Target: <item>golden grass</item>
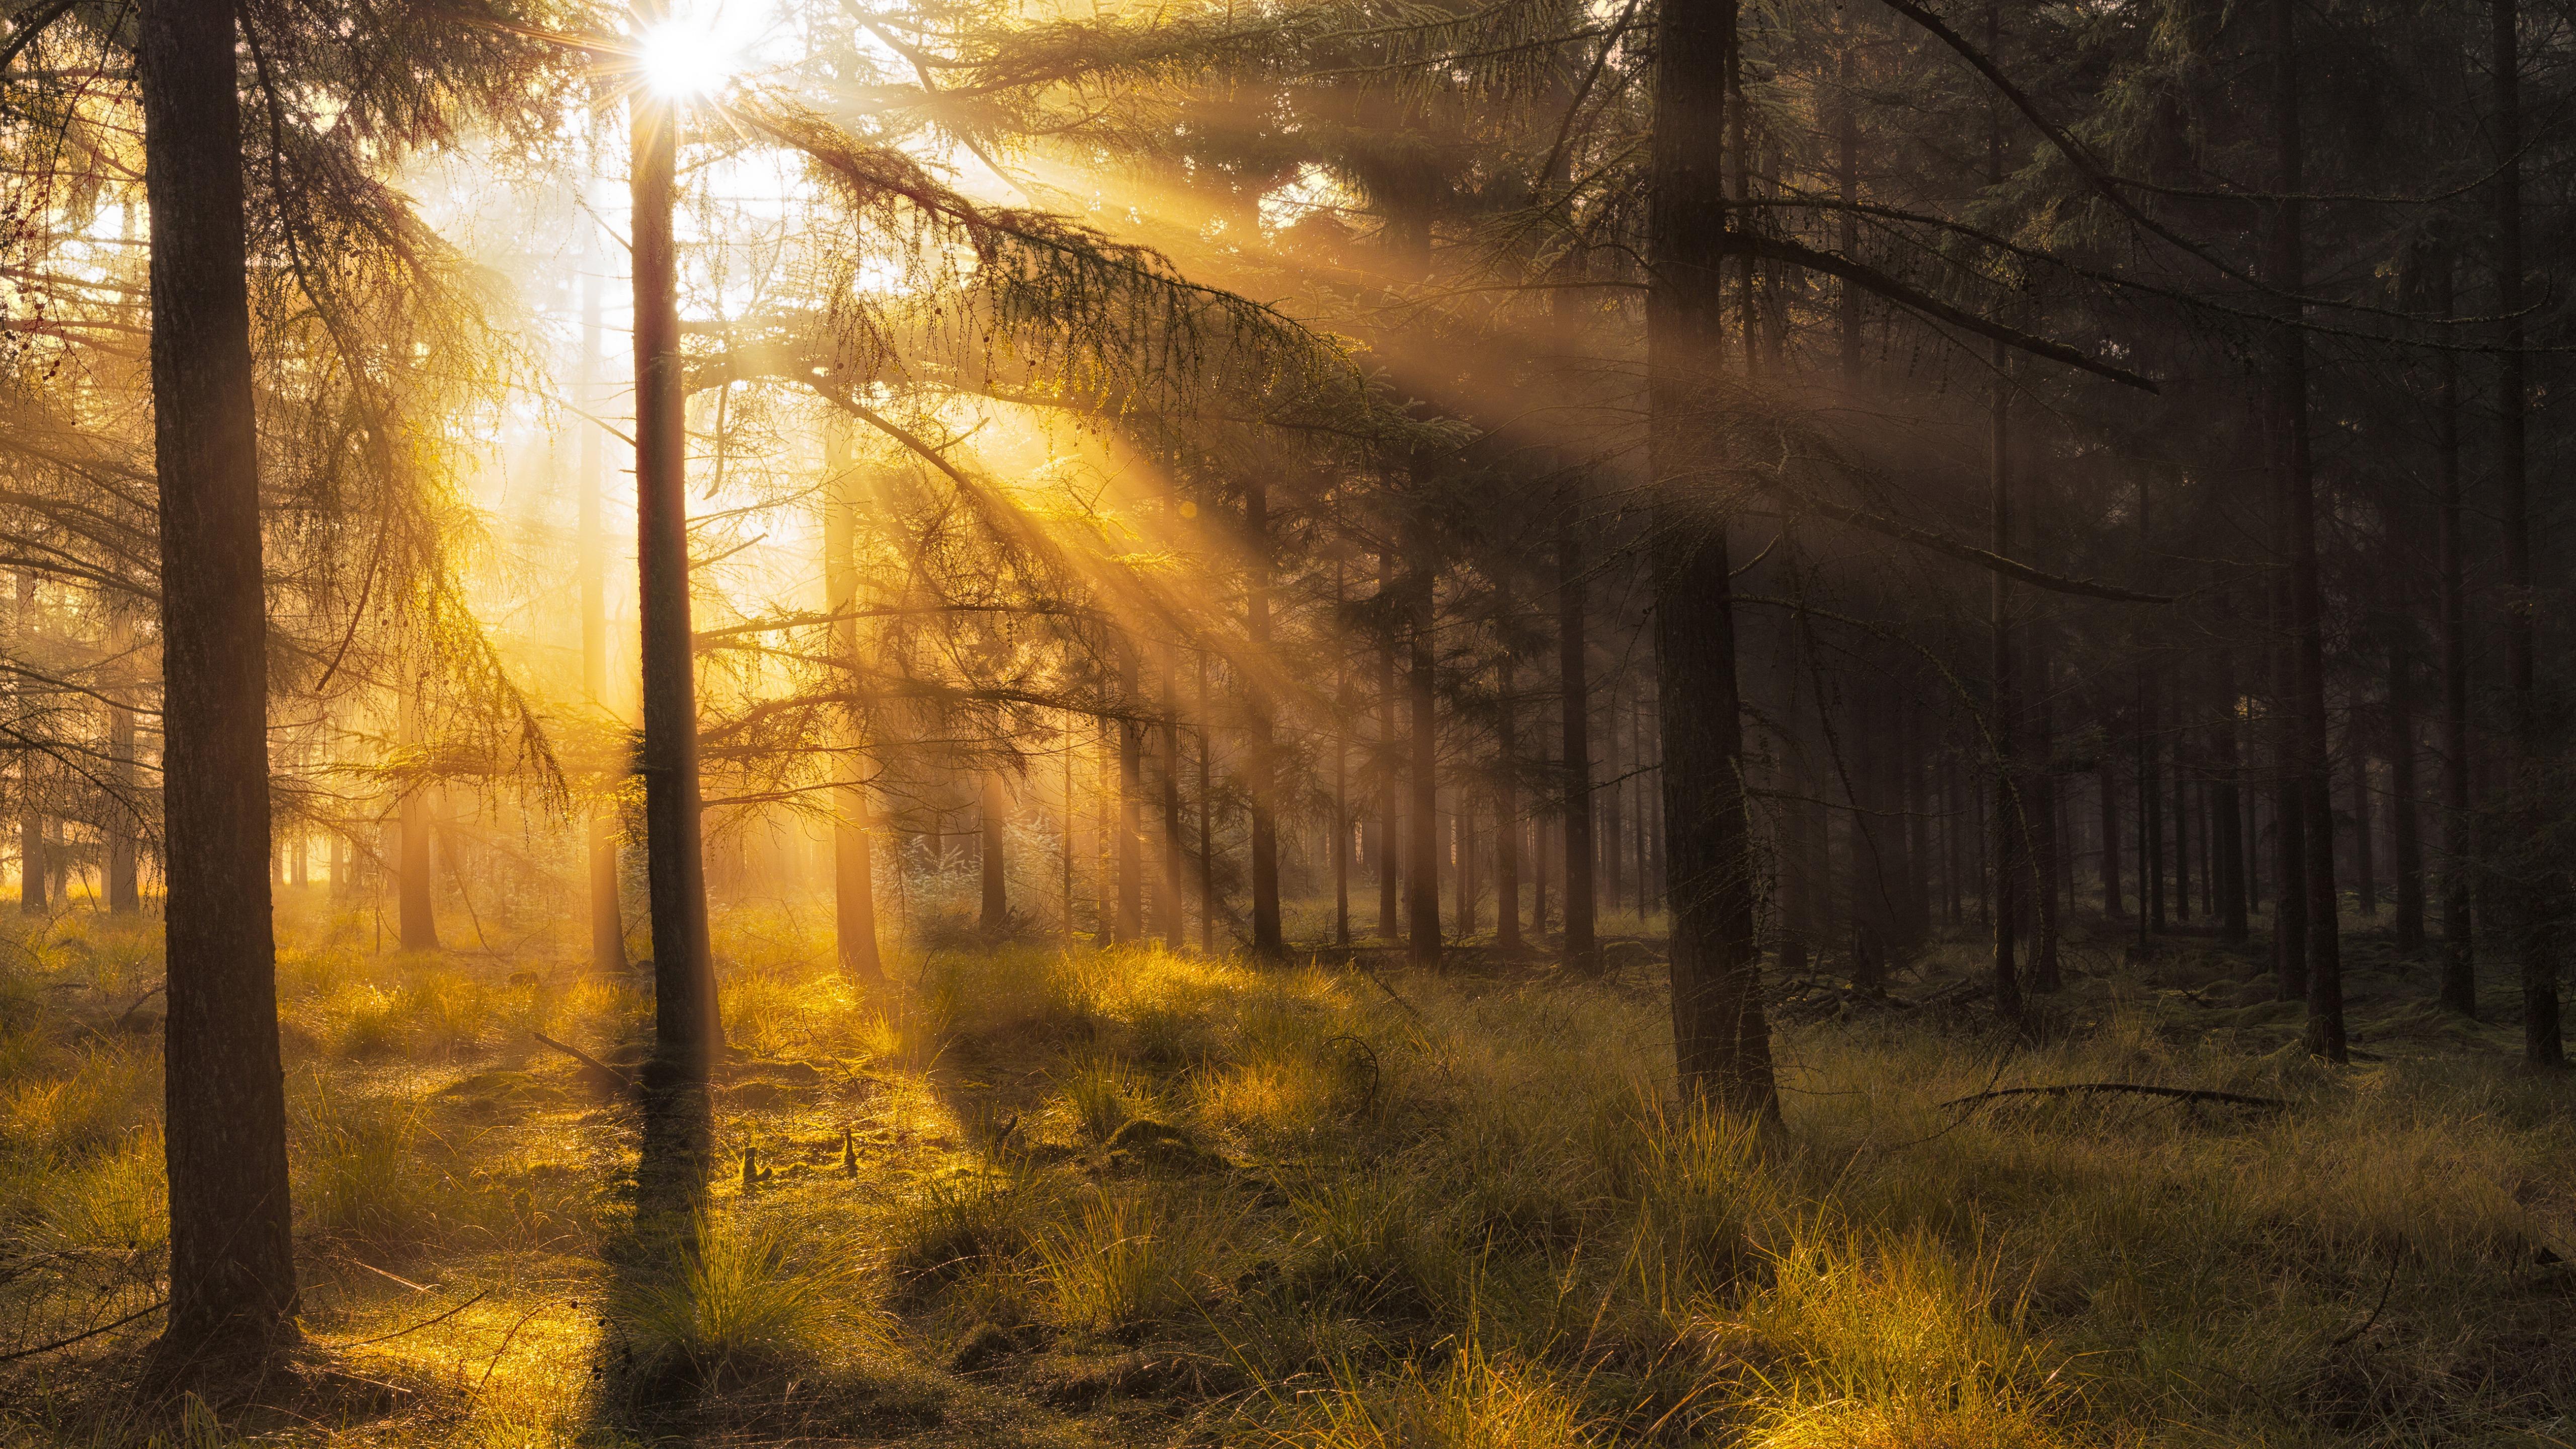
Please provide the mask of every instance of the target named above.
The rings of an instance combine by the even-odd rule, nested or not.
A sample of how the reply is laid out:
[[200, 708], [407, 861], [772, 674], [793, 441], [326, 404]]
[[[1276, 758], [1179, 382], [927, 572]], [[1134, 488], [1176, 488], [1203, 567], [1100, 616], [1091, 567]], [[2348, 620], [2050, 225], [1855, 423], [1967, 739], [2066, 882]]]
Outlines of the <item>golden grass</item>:
[[[1673, 1104], [1653, 976], [1631, 968], [1602, 983], [1264, 966], [1139, 949], [897, 953], [893, 987], [861, 992], [832, 968], [820, 910], [771, 904], [720, 916], [729, 1066], [704, 1219], [667, 1239], [632, 1221], [633, 1119], [530, 1031], [613, 1057], [645, 1038], [647, 1004], [634, 983], [592, 979], [572, 944], [539, 942], [518, 956], [370, 954], [346, 915], [291, 916], [280, 974], [310, 1332], [392, 1377], [438, 1387], [407, 1407], [298, 1431], [308, 1443], [605, 1444], [680, 1429], [733, 1444], [847, 1436], [973, 1444], [1130, 1442], [1125, 1403], [1205, 1444], [1534, 1449], [1619, 1443], [1884, 1446], [2553, 1443], [2576, 1412], [2576, 1234], [2576, 1090], [2517, 1071], [2493, 1035], [2422, 1014], [2418, 979], [2371, 964], [2355, 976], [2356, 1022], [2380, 1060], [2329, 1070], [2291, 1050], [2297, 1012], [2266, 1003], [2245, 962], [2187, 952], [2078, 979], [2035, 1044], [2003, 1040], [1978, 1020], [1874, 1016], [1782, 1033], [1787, 1130], [1774, 1137]], [[150, 932], [104, 921], [46, 925], [0, 983], [0, 1353], [144, 1304], [166, 1249], [157, 1102]], [[148, 1324], [0, 1373], [0, 1444], [105, 1443], [79, 1385], [130, 1357]], [[1991, 1086], [2107, 1078], [2286, 1097], [2278, 1115], [2119, 1098], [2033, 1099], [1963, 1114], [1940, 1104]], [[744, 1145], [771, 1176], [737, 1184]]]

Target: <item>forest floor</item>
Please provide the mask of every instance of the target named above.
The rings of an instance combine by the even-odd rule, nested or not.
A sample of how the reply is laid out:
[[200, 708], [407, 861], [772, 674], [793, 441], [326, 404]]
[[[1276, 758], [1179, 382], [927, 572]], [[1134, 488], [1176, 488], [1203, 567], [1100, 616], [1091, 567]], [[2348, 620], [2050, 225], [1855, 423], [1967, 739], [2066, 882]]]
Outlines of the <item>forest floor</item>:
[[[646, 1003], [553, 951], [374, 955], [363, 916], [289, 902], [281, 965], [307, 1333], [318, 1370], [241, 1408], [133, 1405], [164, 1247], [155, 933], [72, 914], [0, 944], [0, 1356], [0, 1444], [904, 1444], [981, 1446], [1291, 1445], [1330, 1449], [1519, 1449], [1620, 1442], [1900, 1446], [2576, 1443], [2576, 1087], [2519, 1070], [2506, 1027], [2461, 1023], [2430, 1006], [2430, 972], [2365, 933], [2353, 945], [2351, 1067], [2313, 1063], [2255, 959], [2193, 940], [2079, 945], [2034, 1034], [2004, 1034], [1972, 994], [1974, 950], [1945, 945], [1877, 1002], [1815, 981], [1784, 986], [1779, 1043], [1787, 1127], [1775, 1140], [1673, 1109], [1656, 942], [1623, 940], [1602, 982], [1472, 952], [1437, 975], [1362, 956], [1272, 969], [1146, 950], [1066, 953], [1034, 945], [903, 958], [895, 985], [860, 995], [829, 969], [816, 908], [738, 907], [719, 920], [731, 1048], [714, 1101], [712, 1189], [684, 1232], [648, 1231], [636, 1215], [637, 1109], [613, 1075], [639, 1060]], [[1955, 1099], [2008, 1088], [2108, 1081], [2229, 1093], [2279, 1105], [2124, 1093]], [[57, 1350], [24, 1352], [133, 1315], [131, 1322]]]

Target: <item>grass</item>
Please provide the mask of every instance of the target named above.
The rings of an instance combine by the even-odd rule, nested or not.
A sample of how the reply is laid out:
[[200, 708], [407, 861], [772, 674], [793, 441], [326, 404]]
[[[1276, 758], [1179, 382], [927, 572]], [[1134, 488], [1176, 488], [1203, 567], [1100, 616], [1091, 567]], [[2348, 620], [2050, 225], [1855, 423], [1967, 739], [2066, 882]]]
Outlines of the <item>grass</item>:
[[[515, 956], [374, 954], [353, 916], [289, 903], [281, 978], [308, 1331], [360, 1375], [407, 1387], [402, 1402], [296, 1429], [297, 1443], [612, 1444], [673, 1432], [736, 1444], [864, 1437], [943, 1444], [1550, 1448], [1630, 1443], [1875, 1446], [2561, 1443], [2576, 1404], [2576, 1088], [2516, 1069], [2504, 1033], [2424, 1010], [2429, 978], [2362, 936], [2350, 992], [2362, 1062], [2331, 1070], [2298, 1052], [2296, 1006], [2271, 1001], [2253, 960], [2183, 947], [2125, 965], [2086, 949], [2034, 1041], [2000, 1037], [1981, 1018], [1854, 1006], [1781, 1032], [1786, 1128], [1775, 1136], [1674, 1105], [1654, 968], [1633, 961], [1593, 984], [1506, 964], [1429, 976], [1030, 945], [895, 955], [892, 987], [862, 993], [833, 970], [818, 908], [737, 906], [717, 920], [732, 1062], [717, 1093], [716, 1156], [700, 1219], [672, 1233], [633, 1220], [634, 1117], [530, 1031], [628, 1061], [647, 1019], [634, 984], [591, 979], [574, 944], [539, 935]], [[0, 1353], [147, 1305], [165, 1257], [149, 929], [93, 919], [30, 931], [0, 985]], [[0, 1369], [0, 1444], [69, 1445], [123, 1438], [84, 1385], [115, 1382], [150, 1324]], [[1965, 1113], [1940, 1105], [1991, 1086], [2111, 1079], [2284, 1097], [2278, 1114], [2115, 1097], [2030, 1099]], [[1928, 985], [1973, 971], [1964, 944], [1923, 962]], [[157, 1428], [258, 1438], [280, 1424]], [[745, 1146], [770, 1175], [738, 1182]]]

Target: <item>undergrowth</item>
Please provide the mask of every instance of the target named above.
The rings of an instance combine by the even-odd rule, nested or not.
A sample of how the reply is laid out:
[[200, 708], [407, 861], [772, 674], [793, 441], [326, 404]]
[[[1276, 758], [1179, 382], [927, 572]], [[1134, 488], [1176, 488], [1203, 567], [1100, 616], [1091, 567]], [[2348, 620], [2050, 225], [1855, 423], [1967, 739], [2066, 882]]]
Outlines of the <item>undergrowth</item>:
[[[2026, 1035], [1902, 1000], [1971, 971], [1964, 946], [1934, 956], [1891, 1005], [1853, 998], [1781, 1032], [1784, 1121], [1775, 1131], [1676, 1104], [1651, 968], [1578, 983], [1514, 965], [1406, 974], [1031, 945], [896, 955], [883, 987], [842, 978], [810, 912], [741, 907], [719, 920], [730, 1059], [719, 1075], [705, 1190], [684, 1222], [637, 1218], [633, 1104], [538, 1032], [627, 1070], [647, 1035], [639, 982], [594, 980], [570, 949], [378, 955], [351, 917], [318, 907], [290, 919], [280, 979], [309, 1336], [339, 1364], [401, 1392], [336, 1422], [158, 1423], [150, 1432], [417, 1444], [619, 1443], [679, 1432], [746, 1444], [822, 1438], [1523, 1449], [1632, 1443], [1869, 1446], [2559, 1443], [2576, 1404], [2570, 1084], [2517, 1071], [2494, 1036], [2422, 1009], [2423, 972], [2363, 950], [2351, 993], [2364, 1061], [2331, 1070], [2296, 1050], [2296, 1004], [2274, 1002], [2250, 960], [2193, 950], [2125, 962], [2090, 955]], [[0, 1353], [148, 1309], [165, 1262], [153, 939], [144, 925], [65, 919], [27, 933], [0, 984]], [[149, 1320], [0, 1369], [0, 1437], [18, 1444], [118, 1443], [136, 1423], [104, 1405], [151, 1331]], [[2109, 1080], [2278, 1098], [2282, 1110], [2117, 1095], [1960, 1100], [2000, 1087]]]

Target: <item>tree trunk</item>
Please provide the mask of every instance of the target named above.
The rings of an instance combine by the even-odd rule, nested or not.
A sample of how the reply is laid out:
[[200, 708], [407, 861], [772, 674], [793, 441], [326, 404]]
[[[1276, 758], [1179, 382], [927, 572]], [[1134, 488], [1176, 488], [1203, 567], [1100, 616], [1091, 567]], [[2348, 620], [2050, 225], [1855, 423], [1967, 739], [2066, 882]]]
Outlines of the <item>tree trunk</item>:
[[[2294, 300], [2279, 334], [2275, 396], [2289, 562], [2291, 675], [2296, 689], [2291, 725], [2296, 780], [2305, 826], [2303, 891], [2306, 917], [2308, 1048], [2337, 1064], [2347, 1059], [2343, 1016], [2322, 639], [2322, 609], [2309, 441], [2305, 337]], [[2273, 110], [2281, 199], [2274, 204], [2269, 266], [2273, 285], [2294, 298], [2305, 285], [2303, 238], [2303, 147], [2300, 118], [2300, 79], [2295, 0], [2269, 0], [2274, 89]]]
[[2527, 478], [2523, 219], [2521, 195], [2523, 132], [2520, 103], [2519, 0], [2492, 0], [2490, 73], [2496, 87], [2495, 133], [2498, 163], [2490, 194], [2498, 314], [2506, 319], [2497, 380], [2498, 429], [2496, 454], [2508, 606], [2503, 609], [2511, 758], [2506, 815], [2505, 872], [2499, 883], [2509, 930], [2520, 958], [2525, 1062], [2538, 1067], [2564, 1066], [2557, 929], [2565, 912], [2564, 865], [2549, 849], [2541, 778], [2546, 762], [2535, 682], [2534, 580]]
[[[1245, 764], [1250, 804], [1250, 859], [1252, 899], [1252, 949], [1257, 958], [1274, 959], [1285, 955], [1278, 863], [1276, 816], [1277, 766], [1271, 701], [1262, 680], [1270, 643], [1271, 544], [1265, 483], [1256, 479], [1246, 484], [1245, 527], [1249, 552], [1246, 591], [1247, 635], [1254, 664], [1246, 678], [1248, 749]], [[1346, 941], [1346, 886], [1337, 870], [1344, 934]]]
[[2101, 834], [2100, 877], [2106, 915], [2115, 921], [2126, 916], [2123, 890], [2118, 803], [2119, 784], [2112, 751], [2106, 748], [2097, 766], [2097, 780]]
[[[1725, 450], [1705, 415], [1718, 369], [1728, 216], [1721, 157], [1743, 155], [1729, 129], [1741, 127], [1741, 97], [1733, 83], [1738, 12], [1735, 0], [1667, 0], [1655, 21], [1656, 76], [1649, 183], [1648, 273], [1649, 541], [1671, 906], [1671, 999], [1678, 1073], [1686, 1099], [1774, 1122], [1779, 1104], [1761, 996], [1726, 518], [1693, 494]], [[1582, 714], [1582, 693], [1567, 688], [1568, 719]], [[1580, 756], [1569, 725], [1569, 769]], [[1570, 822], [1586, 802], [1570, 801]]]
[[[604, 481], [603, 426], [587, 419], [580, 425], [577, 462], [579, 578], [584, 690], [591, 709], [606, 712], [609, 645], [605, 601], [606, 544], [602, 502]], [[605, 800], [588, 810], [585, 825], [592, 966], [604, 978], [623, 977], [627, 966], [620, 894], [616, 806]], [[595, 246], [584, 246], [590, 263], [582, 282], [577, 394], [594, 414], [604, 412], [606, 399], [598, 376], [602, 333], [602, 303], [598, 273], [604, 261]], [[586, 238], [596, 241], [596, 227], [585, 229]]]
[[[832, 793], [836, 956], [841, 969], [855, 980], [873, 983], [884, 979], [874, 896], [872, 837], [867, 815], [865, 754], [868, 714], [860, 700], [858, 619], [837, 616], [830, 626], [834, 661], [846, 674], [844, 686], [851, 698], [841, 712], [839, 750], [833, 767], [837, 783]], [[825, 422], [824, 572], [827, 613], [850, 617], [858, 607], [861, 579], [857, 555], [861, 501], [854, 461], [849, 455], [847, 425], [836, 417]]]
[[[1354, 713], [1349, 684], [1347, 644], [1337, 644], [1334, 695], [1332, 788], [1333, 832], [1331, 855], [1334, 889], [1334, 945], [1345, 948], [1351, 945], [1350, 914], [1351, 853], [1354, 824], [1348, 793], [1348, 722]], [[1343, 617], [1345, 585], [1343, 565], [1337, 560], [1334, 573], [1334, 619]]]
[[2389, 765], [2394, 873], [2393, 929], [2397, 948], [2401, 953], [2420, 954], [2426, 945], [2423, 855], [2420, 834], [2420, 808], [2417, 760], [2414, 653], [2415, 638], [2411, 623], [2401, 622], [2389, 648], [2385, 744]]
[[151, 369], [161, 544], [166, 875], [165, 1153], [171, 1225], [167, 1325], [152, 1359], [158, 1377], [185, 1381], [270, 1360], [299, 1338], [271, 916], [266, 639], [234, 7], [209, 0], [145, 0], [136, 30], [150, 219]]
[[1137, 653], [1133, 640], [1122, 638], [1118, 647], [1120, 701], [1116, 849], [1117, 901], [1112, 934], [1114, 942], [1134, 944], [1143, 937], [1143, 890], [1140, 830], [1142, 822], [1143, 726], [1134, 714], [1139, 689]]
[[2212, 804], [2215, 815], [2214, 844], [2218, 852], [2219, 914], [2222, 939], [2232, 943], [2244, 943], [2250, 936], [2249, 906], [2250, 902], [2249, 854], [2245, 848], [2244, 810], [2239, 778], [2240, 756], [2237, 738], [2238, 698], [2234, 681], [2232, 655], [2222, 652], [2219, 663], [2219, 683], [2225, 717], [2212, 733], [2218, 773]]
[[1437, 538], [1430, 510], [1428, 469], [1416, 467], [1417, 491], [1406, 514], [1406, 604], [1409, 659], [1411, 829], [1407, 903], [1410, 959], [1419, 964], [1436, 964], [1442, 954], [1439, 888], [1439, 824], [1436, 811], [1437, 751], [1434, 631], [1439, 560]]
[[1520, 890], [1520, 843], [1521, 823], [1517, 786], [1518, 750], [1514, 663], [1506, 652], [1497, 664], [1496, 764], [1494, 780], [1497, 949], [1512, 954], [1522, 950]]
[[979, 928], [990, 937], [1007, 929], [1009, 922], [1007, 877], [1008, 792], [999, 770], [986, 770], [981, 773], [978, 813], [980, 895], [979, 906]]
[[[2477, 1014], [2472, 899], [2474, 826], [2469, 723], [2461, 452], [2457, 354], [2444, 349], [2436, 354], [2437, 553], [2442, 691], [2441, 744], [2444, 766], [2441, 1004], [2472, 1019]], [[2444, 252], [2433, 268], [2431, 308], [2446, 319], [2453, 311], [2455, 262]]]
[[1574, 489], [1558, 515], [1555, 544], [1561, 732], [1563, 895], [1562, 962], [1567, 969], [1583, 973], [1596, 972], [1602, 963], [1596, 938], [1588, 668], [1587, 613], [1579, 535], [1582, 494]]
[[1402, 874], [1398, 861], [1404, 850], [1400, 826], [1399, 785], [1402, 776], [1396, 753], [1398, 710], [1395, 663], [1398, 600], [1393, 547], [1382, 545], [1378, 553], [1378, 604], [1381, 632], [1378, 651], [1376, 780], [1379, 810], [1376, 847], [1379, 900], [1377, 935], [1389, 942], [1400, 938], [1399, 890]]
[[674, 1086], [700, 1086], [722, 1042], [704, 878], [686, 484], [687, 447], [673, 219], [678, 108], [644, 88], [629, 99], [634, 145], [631, 235], [636, 397], [636, 459], [643, 733], [640, 768], [645, 778], [648, 899], [654, 962], [657, 1067]]

